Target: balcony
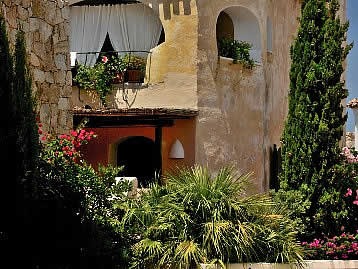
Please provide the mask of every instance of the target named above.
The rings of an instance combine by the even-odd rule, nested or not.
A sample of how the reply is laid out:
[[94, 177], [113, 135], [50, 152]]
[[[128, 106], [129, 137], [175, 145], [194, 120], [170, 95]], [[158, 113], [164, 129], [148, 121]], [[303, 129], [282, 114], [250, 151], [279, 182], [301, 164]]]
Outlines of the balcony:
[[[150, 80], [150, 72], [146, 75], [146, 70], [150, 71], [151, 63], [152, 53], [149, 51], [108, 51], [106, 52], [95, 52], [75, 53], [71, 53], [71, 66], [73, 82], [73, 85], [77, 85], [83, 88], [87, 89], [95, 87], [99, 79], [104, 79], [101, 77], [106, 76], [105, 80], [111, 84], [120, 84], [124, 85], [127, 83], [148, 84]], [[95, 64], [91, 64], [95, 60]], [[79, 59], [81, 63], [77, 60]]]

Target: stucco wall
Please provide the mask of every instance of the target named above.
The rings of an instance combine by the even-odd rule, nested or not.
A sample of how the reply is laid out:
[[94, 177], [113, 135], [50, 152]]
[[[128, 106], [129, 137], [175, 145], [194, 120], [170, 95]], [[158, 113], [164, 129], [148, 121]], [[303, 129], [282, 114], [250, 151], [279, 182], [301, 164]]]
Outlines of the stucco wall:
[[[244, 173], [254, 171], [255, 183], [252, 192], [268, 190], [269, 160], [269, 149], [274, 143], [278, 144], [287, 110], [287, 92], [289, 85], [289, 48], [297, 28], [297, 21], [300, 5], [298, 1], [272, 0], [226, 0], [218, 2], [211, 2], [198, 0], [199, 28], [199, 62], [198, 83], [198, 100], [199, 116], [197, 120], [196, 148], [196, 161], [208, 166], [213, 170], [228, 163], [233, 163]], [[215, 33], [217, 16], [221, 11], [234, 6], [240, 6], [249, 10], [257, 19], [261, 31], [262, 64], [255, 67], [253, 71], [246, 71], [241, 73], [240, 67], [232, 66], [229, 61], [218, 60]], [[266, 53], [267, 37], [266, 26], [268, 15], [273, 25], [273, 44], [272, 53]]]
[[38, 120], [43, 123], [45, 131], [51, 130], [57, 133], [62, 133], [72, 128], [71, 99], [72, 90], [71, 85], [71, 74], [69, 66], [69, 46], [68, 42], [69, 30], [69, 13], [68, 4], [62, 0], [4, 0], [0, 2], [0, 11], [6, 20], [8, 33], [12, 46], [14, 45], [16, 33], [20, 25], [25, 33], [28, 62], [33, 79], [33, 90], [38, 102], [37, 113], [38, 111]]

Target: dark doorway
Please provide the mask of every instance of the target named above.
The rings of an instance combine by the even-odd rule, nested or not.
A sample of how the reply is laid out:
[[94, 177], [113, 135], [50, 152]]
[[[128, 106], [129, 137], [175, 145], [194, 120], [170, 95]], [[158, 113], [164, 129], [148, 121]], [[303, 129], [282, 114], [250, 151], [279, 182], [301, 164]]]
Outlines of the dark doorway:
[[155, 173], [161, 169], [160, 164], [160, 153], [158, 150], [154, 141], [146, 137], [140, 136], [136, 136], [127, 138], [118, 145], [117, 152], [117, 166], [124, 166], [124, 169], [120, 172], [118, 176], [137, 177], [138, 181], [138, 187], [148, 187], [150, 183], [154, 182], [155, 177]]

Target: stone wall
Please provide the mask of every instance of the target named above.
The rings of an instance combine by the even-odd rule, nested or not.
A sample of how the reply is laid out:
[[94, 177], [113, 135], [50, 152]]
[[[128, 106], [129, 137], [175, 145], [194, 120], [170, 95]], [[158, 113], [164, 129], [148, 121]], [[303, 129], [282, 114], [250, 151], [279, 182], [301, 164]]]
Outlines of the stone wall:
[[63, 0], [2, 0], [0, 3], [1, 12], [6, 21], [8, 33], [12, 47], [15, 45], [16, 33], [20, 26], [21, 26], [25, 34], [29, 68], [33, 78], [33, 91], [38, 100], [38, 120], [43, 123], [45, 130], [60, 133], [67, 131], [72, 127], [71, 101], [72, 89], [72, 79], [70, 70], [69, 47], [69, 8], [68, 3]]

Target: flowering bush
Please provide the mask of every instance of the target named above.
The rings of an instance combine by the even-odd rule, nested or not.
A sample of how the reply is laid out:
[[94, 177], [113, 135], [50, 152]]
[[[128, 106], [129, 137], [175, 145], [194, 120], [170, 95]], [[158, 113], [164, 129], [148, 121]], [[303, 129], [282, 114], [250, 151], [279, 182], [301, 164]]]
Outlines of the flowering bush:
[[[51, 212], [55, 212], [59, 216], [65, 216], [55, 220], [57, 227], [70, 227], [76, 231], [71, 234], [71, 240], [67, 245], [79, 246], [83, 255], [93, 258], [101, 265], [108, 260], [112, 261], [116, 260], [118, 263], [125, 262], [128, 248], [124, 239], [125, 235], [117, 231], [115, 220], [120, 217], [121, 211], [116, 207], [126, 199], [125, 193], [131, 189], [131, 185], [126, 182], [116, 183], [115, 178], [121, 168], [109, 166], [99, 166], [98, 172], [83, 160], [80, 150], [81, 146], [88, 143], [97, 136], [94, 132], [81, 129], [71, 131], [67, 134], [55, 135], [44, 133], [40, 123], [38, 131], [42, 141], [41, 165], [39, 169], [39, 191], [41, 201], [53, 201], [56, 207], [51, 208]], [[46, 221], [46, 216], [41, 215], [42, 222]], [[53, 236], [59, 236], [54, 229]], [[101, 267], [97, 263], [96, 268]]]
[[83, 129], [76, 131], [74, 130], [70, 131], [70, 134], [64, 134], [57, 137], [50, 134], [44, 134], [41, 128], [43, 126], [39, 124], [39, 133], [42, 141], [47, 141], [46, 145], [42, 152], [42, 158], [53, 164], [57, 162], [69, 162], [78, 160], [82, 156], [78, 150], [80, 146], [86, 144], [93, 138], [97, 137], [93, 131], [89, 132]]
[[314, 239], [311, 243], [303, 242], [302, 245], [307, 249], [309, 254], [309, 258], [314, 259], [358, 259], [358, 229], [355, 234], [343, 233], [339, 236], [335, 236], [331, 238], [319, 239]]
[[356, 174], [357, 173], [358, 165], [358, 157], [357, 152], [346, 147], [344, 147], [343, 150], [342, 155], [344, 155], [345, 156], [346, 164], [348, 172], [351, 177], [349, 181], [347, 181], [351, 183], [349, 185], [346, 189], [346, 193], [344, 195], [345, 200], [348, 204], [351, 203], [354, 205], [358, 206], [358, 182]]

